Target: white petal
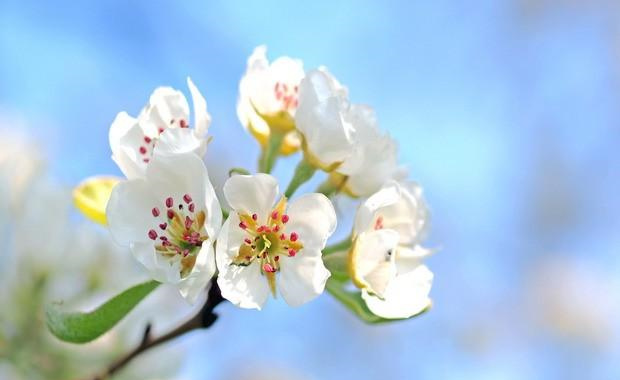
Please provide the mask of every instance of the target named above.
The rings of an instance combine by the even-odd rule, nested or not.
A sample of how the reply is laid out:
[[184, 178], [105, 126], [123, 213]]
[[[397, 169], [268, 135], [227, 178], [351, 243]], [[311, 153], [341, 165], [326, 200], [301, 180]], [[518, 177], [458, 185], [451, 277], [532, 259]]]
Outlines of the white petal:
[[137, 119], [132, 117], [125, 112], [119, 112], [115, 118], [110, 127], [109, 134], [109, 143], [113, 153], [118, 150], [121, 138], [128, 132], [130, 128], [134, 127], [137, 123]]
[[153, 222], [153, 217], [151, 213], [152, 208], [159, 203], [159, 200], [153, 196], [151, 185], [144, 179], [135, 179], [130, 181], [121, 182], [114, 187], [106, 208], [107, 221], [112, 235], [119, 244], [127, 246], [132, 242], [149, 242], [148, 231], [152, 228]]
[[250, 97], [252, 103], [261, 114], [273, 114], [286, 109], [282, 101], [276, 98], [275, 91], [276, 84], [287, 87], [289, 94], [294, 94], [293, 88], [298, 87], [305, 74], [303, 67], [303, 63], [299, 60], [288, 57], [278, 57], [262, 75], [257, 75], [256, 82]]
[[175, 123], [182, 119], [189, 121], [189, 105], [184, 95], [181, 91], [168, 87], [159, 87], [154, 91], [149, 100], [149, 104], [157, 113], [164, 125], [169, 126], [174, 119]]
[[139, 149], [143, 144], [144, 133], [136, 120], [124, 112], [120, 112], [117, 116], [111, 126], [109, 134], [110, 145], [112, 152], [112, 158], [117, 164], [125, 176], [130, 179], [134, 178], [143, 177], [146, 165], [142, 160]]
[[287, 233], [295, 232], [299, 235], [299, 239], [306, 248], [314, 250], [322, 250], [328, 238], [332, 235], [336, 228], [337, 224], [337, 217], [333, 206], [330, 200], [322, 194], [316, 193], [312, 193], [303, 195], [292, 202], [286, 211], [289, 217], [289, 221], [286, 227]]
[[149, 276], [155, 280], [163, 283], [176, 284], [180, 281], [180, 264], [178, 260], [171, 260], [160, 257], [156, 252], [153, 243], [149, 241], [150, 242], [136, 242], [131, 244], [130, 248], [133, 255], [145, 268], [149, 274]]
[[[241, 91], [240, 96], [237, 103], [237, 115], [241, 123], [246, 129], [250, 129], [262, 135], [268, 135], [270, 132], [270, 128], [263, 118], [258, 115], [255, 110], [252, 106], [250, 102], [249, 97], [245, 96]], [[243, 87], [243, 80], [241, 85]]]
[[206, 139], [200, 138], [198, 136], [194, 131], [188, 128], [169, 128], [162, 133], [154, 151], [164, 154], [173, 154], [193, 152], [201, 158], [206, 152], [207, 143]]
[[431, 305], [429, 295], [432, 285], [433, 275], [428, 268], [423, 265], [419, 265], [416, 269], [404, 275], [397, 276], [389, 285], [384, 295], [384, 300], [370, 294], [363, 290], [362, 297], [365, 301], [369, 309], [375, 314], [382, 317], [392, 319], [407, 318], [417, 314]]
[[239, 85], [239, 96], [237, 104], [237, 114], [241, 123], [244, 127], [249, 128], [263, 135], [269, 134], [270, 129], [266, 122], [257, 114], [251, 102], [251, 97], [257, 85], [257, 78], [263, 74], [270, 65], [266, 57], [266, 47], [262, 45], [254, 49], [253, 54], [248, 58], [246, 73], [242, 78]]
[[252, 72], [261, 71], [267, 69], [269, 65], [266, 55], [267, 47], [264, 45], [259, 45], [254, 49], [247, 62], [247, 71]]
[[294, 307], [299, 306], [310, 301], [322, 293], [330, 273], [325, 267], [322, 260], [320, 250], [313, 250], [303, 248], [295, 257], [281, 256], [280, 263], [280, 274], [277, 280], [279, 292], [287, 303]]
[[205, 290], [207, 285], [215, 273], [216, 269], [215, 258], [215, 253], [213, 247], [213, 241], [207, 239], [203, 244], [196, 258], [196, 262], [189, 275], [179, 281], [178, 286], [180, 293], [190, 304], [194, 304], [197, 299]]
[[192, 97], [194, 112], [194, 118], [193, 122], [196, 133], [199, 137], [204, 137], [206, 134], [208, 129], [211, 122], [211, 117], [207, 109], [207, 103], [202, 95], [189, 76], [187, 79], [187, 84], [190, 90]]
[[395, 262], [396, 250], [399, 237], [397, 232], [390, 230], [382, 229], [374, 231], [364, 232], [357, 237], [352, 255], [353, 273], [356, 281], [367, 287], [369, 291], [382, 297], [391, 281], [395, 278], [397, 271]]
[[159, 154], [155, 153], [148, 167], [146, 175], [152, 192], [161, 204], [167, 197], [172, 197], [175, 203], [180, 203], [185, 194], [189, 194], [198, 209], [205, 208], [207, 213], [207, 222], [205, 227], [210, 238], [217, 235], [221, 221], [221, 209], [208, 175], [207, 169], [203, 161], [193, 153], [187, 153], [172, 155]]
[[249, 214], [256, 213], [262, 218], [266, 218], [274, 204], [279, 191], [277, 180], [273, 176], [266, 174], [257, 174], [255, 175], [236, 175], [229, 178], [224, 185], [223, 190], [225, 196], [228, 203], [235, 211]]
[[400, 189], [398, 185], [394, 183], [390, 183], [367, 199], [359, 208], [356, 215], [354, 227], [354, 233], [355, 235], [374, 229], [376, 218], [378, 211], [389, 205], [397, 203], [400, 198]]
[[243, 234], [238, 231], [237, 225], [239, 220], [233, 212], [224, 224], [218, 239], [216, 247], [217, 251], [216, 255], [217, 265], [219, 272], [217, 281], [222, 293], [222, 296], [239, 307], [261, 309], [269, 294], [269, 286], [267, 281], [261, 273], [259, 261], [256, 261], [247, 267], [231, 265], [232, 257], [235, 256], [242, 241]]
[[368, 196], [377, 191], [389, 180], [400, 175], [401, 169], [398, 165], [397, 156], [398, 146], [395, 140], [380, 131], [378, 127], [374, 110], [370, 107], [362, 105], [352, 105], [348, 115], [349, 120], [356, 130], [356, 141], [352, 155], [348, 157], [338, 169], [341, 174], [348, 176], [347, 189], [358, 196]]
[[389, 228], [400, 232], [400, 245], [410, 245], [419, 244], [426, 236], [429, 225], [429, 215], [425, 200], [422, 195], [422, 189], [416, 184], [412, 182], [408, 183], [397, 184], [400, 190], [401, 198], [395, 203], [387, 206], [381, 209], [379, 213], [383, 216], [384, 220], [383, 224], [385, 228]]
[[296, 125], [298, 129], [304, 136], [308, 149], [323, 165], [327, 166], [344, 161], [349, 156], [353, 153], [354, 131], [353, 126], [344, 118], [348, 108], [348, 100], [341, 97], [341, 93], [333, 86], [333, 81], [325, 71], [313, 70], [306, 75], [299, 86], [299, 106], [295, 115]]
[[395, 259], [399, 275], [415, 269], [419, 265], [421, 261], [429, 256], [434, 253], [434, 250], [423, 247], [421, 245], [417, 245], [411, 248], [401, 246], [397, 248], [396, 253], [396, 257]]

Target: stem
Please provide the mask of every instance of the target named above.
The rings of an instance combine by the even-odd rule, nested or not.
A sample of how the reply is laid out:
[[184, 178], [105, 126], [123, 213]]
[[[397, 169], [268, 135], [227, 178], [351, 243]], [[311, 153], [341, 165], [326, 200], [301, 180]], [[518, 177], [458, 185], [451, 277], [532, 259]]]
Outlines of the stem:
[[323, 255], [327, 255], [340, 251], [348, 250], [351, 246], [352, 242], [350, 236], [345, 239], [337, 243], [330, 245], [323, 249]]
[[200, 311], [189, 320], [167, 333], [155, 339], [151, 338], [151, 324], [147, 325], [145, 329], [143, 338], [140, 344], [134, 349], [121, 357], [114, 362], [102, 373], [93, 377], [92, 380], [104, 380], [109, 378], [114, 375], [142, 353], [150, 349], [196, 329], [205, 329], [210, 327], [217, 319], [217, 315], [213, 311], [217, 305], [224, 300], [215, 279], [212, 279], [207, 299]]
[[334, 177], [332, 172], [330, 175], [315, 191], [325, 195], [330, 198], [335, 195], [341, 193], [345, 187], [347, 182], [349, 178], [348, 176], [339, 174]]
[[299, 187], [304, 183], [311, 179], [316, 171], [316, 167], [312, 166], [304, 157], [298, 164], [295, 170], [293, 177], [290, 182], [285, 192], [285, 197], [290, 198]]
[[272, 170], [281, 147], [285, 134], [274, 129], [271, 129], [269, 137], [266, 146], [263, 147], [259, 160], [258, 171], [264, 173], [270, 173]]

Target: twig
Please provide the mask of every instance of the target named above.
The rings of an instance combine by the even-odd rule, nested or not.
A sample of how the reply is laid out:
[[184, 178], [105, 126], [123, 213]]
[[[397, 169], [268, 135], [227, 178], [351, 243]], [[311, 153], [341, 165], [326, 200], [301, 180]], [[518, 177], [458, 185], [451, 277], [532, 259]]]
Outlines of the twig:
[[114, 362], [102, 373], [94, 376], [91, 380], [105, 380], [115, 374], [142, 353], [152, 348], [182, 335], [196, 329], [205, 329], [210, 327], [217, 319], [217, 315], [213, 311], [217, 305], [224, 300], [215, 279], [213, 279], [209, 290], [207, 299], [201, 310], [190, 319], [169, 332], [157, 338], [152, 339], [151, 334], [152, 327], [150, 323], [146, 326], [142, 340], [136, 348], [122, 356]]

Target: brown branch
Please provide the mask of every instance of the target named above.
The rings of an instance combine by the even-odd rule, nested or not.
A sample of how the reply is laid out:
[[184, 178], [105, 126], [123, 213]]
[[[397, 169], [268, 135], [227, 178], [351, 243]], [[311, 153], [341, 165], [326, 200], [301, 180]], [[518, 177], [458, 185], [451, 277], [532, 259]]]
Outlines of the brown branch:
[[211, 286], [209, 290], [207, 299], [201, 310], [190, 319], [169, 332], [159, 337], [153, 339], [151, 336], [151, 324], [147, 325], [141, 342], [136, 348], [117, 359], [116, 361], [109, 365], [107, 369], [99, 375], [95, 375], [91, 380], [103, 380], [107, 379], [118, 372], [143, 352], [182, 335], [188, 332], [198, 329], [208, 328], [217, 320], [217, 315], [213, 311], [217, 305], [224, 300], [220, 290], [214, 278], [211, 282]]

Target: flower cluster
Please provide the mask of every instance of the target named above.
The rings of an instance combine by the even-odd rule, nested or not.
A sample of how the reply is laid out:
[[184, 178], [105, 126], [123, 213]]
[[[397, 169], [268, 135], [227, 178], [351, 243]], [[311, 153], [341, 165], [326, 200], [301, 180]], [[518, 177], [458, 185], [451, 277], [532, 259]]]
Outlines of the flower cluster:
[[[419, 186], [407, 180], [407, 172], [398, 162], [397, 143], [379, 128], [375, 112], [371, 107], [350, 102], [348, 90], [324, 67], [307, 71], [300, 60], [283, 56], [269, 63], [264, 45], [256, 48], [248, 60], [246, 72], [240, 81], [237, 111], [241, 123], [258, 141], [262, 150], [256, 175], [241, 169], [234, 169], [222, 189], [224, 199], [218, 199], [203, 159], [207, 149], [207, 133], [211, 118], [207, 110], [207, 103], [190, 79], [188, 84], [193, 101], [194, 118], [190, 121], [188, 101], [180, 91], [165, 87], [156, 89], [136, 119], [121, 111], [110, 127], [111, 156], [128, 179], [123, 180], [95, 179], [84, 183], [76, 193], [78, 206], [91, 218], [107, 224], [115, 240], [127, 246], [155, 280], [175, 285], [190, 303], [197, 299], [215, 276], [223, 297], [239, 307], [260, 309], [270, 295], [280, 296], [292, 307], [311, 301], [326, 289], [356, 312], [386, 319], [401, 319], [419, 314], [430, 306], [429, 296], [433, 275], [421, 261], [431, 252], [420, 245], [428, 230], [428, 212]], [[327, 247], [328, 240], [336, 230], [338, 220], [331, 200], [344, 196], [360, 200], [352, 231], [343, 242]], [[286, 190], [281, 192], [276, 178], [269, 174], [279, 156], [292, 154], [302, 151], [302, 157]], [[294, 196], [296, 190], [318, 171], [325, 172], [324, 181], [314, 193]], [[102, 196], [96, 190], [100, 188], [112, 189], [110, 197]], [[100, 210], [107, 203], [105, 215]]]

